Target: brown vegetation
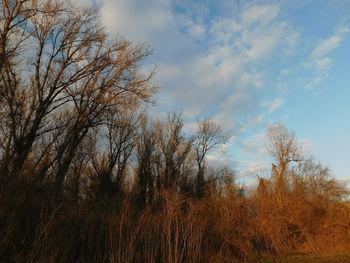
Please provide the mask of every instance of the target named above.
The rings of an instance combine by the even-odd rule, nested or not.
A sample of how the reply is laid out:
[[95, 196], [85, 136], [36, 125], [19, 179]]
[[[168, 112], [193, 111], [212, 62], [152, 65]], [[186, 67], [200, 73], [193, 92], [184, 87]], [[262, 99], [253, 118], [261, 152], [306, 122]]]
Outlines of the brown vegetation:
[[155, 90], [152, 80], [153, 71], [143, 75], [139, 68], [141, 62], [150, 52], [146, 45], [132, 43], [119, 39], [111, 39], [100, 26], [93, 10], [75, 8], [63, 1], [1, 0], [0, 5], [0, 122], [0, 262], [232, 262], [241, 261], [264, 254], [279, 255], [302, 252], [350, 251], [350, 208], [347, 191], [330, 176], [328, 170], [314, 160], [305, 158], [293, 134], [280, 124], [272, 126], [268, 129], [269, 149], [275, 161], [269, 178], [258, 178], [258, 186], [255, 192], [247, 196], [236, 184], [233, 172], [229, 168], [214, 170], [206, 161], [208, 152], [225, 143], [227, 139], [214, 121], [209, 119], [198, 122], [197, 131], [192, 136], [184, 134], [182, 116], [172, 112], [165, 121], [150, 121], [145, 112], [145, 105], [151, 101]]

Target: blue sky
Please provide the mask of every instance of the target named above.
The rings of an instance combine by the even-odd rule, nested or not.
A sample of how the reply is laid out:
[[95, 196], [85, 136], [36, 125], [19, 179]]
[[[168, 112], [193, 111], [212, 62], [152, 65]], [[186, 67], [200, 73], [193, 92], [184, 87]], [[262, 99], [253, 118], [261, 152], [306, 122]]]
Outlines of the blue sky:
[[[197, 118], [211, 117], [218, 121], [232, 137], [228, 144], [210, 157], [214, 161], [231, 165], [242, 177], [253, 178], [258, 173], [263, 174], [269, 170], [271, 160], [266, 158], [264, 133], [269, 123], [281, 121], [289, 128], [294, 130], [305, 152], [312, 154], [323, 163], [331, 168], [333, 175], [340, 179], [350, 180], [349, 165], [350, 159], [350, 0], [313, 0], [295, 1], [289, 0], [271, 1], [197, 0], [95, 0], [94, 3], [98, 8], [102, 22], [110, 34], [121, 36], [128, 40], [147, 42], [155, 51], [147, 61], [147, 65], [156, 64], [158, 69], [156, 81], [161, 88], [157, 97], [157, 106], [151, 110], [154, 114], [162, 115], [171, 110], [182, 111], [186, 122], [186, 129], [191, 131]], [[91, 0], [83, 0], [89, 4]]]

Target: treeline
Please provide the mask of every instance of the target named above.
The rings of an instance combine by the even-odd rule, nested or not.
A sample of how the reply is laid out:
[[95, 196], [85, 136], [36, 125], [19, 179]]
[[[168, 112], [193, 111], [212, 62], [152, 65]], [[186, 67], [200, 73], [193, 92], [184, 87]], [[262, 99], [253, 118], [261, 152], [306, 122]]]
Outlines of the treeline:
[[1, 0], [0, 5], [0, 262], [222, 262], [243, 261], [262, 254], [278, 254], [304, 252], [350, 250], [350, 210], [347, 191], [329, 175], [329, 171], [317, 162], [304, 156], [292, 132], [280, 124], [272, 125], [267, 132], [270, 152], [275, 160], [268, 178], [258, 177], [257, 189], [248, 194], [236, 184], [234, 172], [228, 168], [212, 168], [208, 161], [208, 154], [226, 143], [228, 138], [217, 124], [211, 119], [200, 120], [192, 134], [184, 133], [182, 114], [170, 113], [164, 120], [152, 120], [147, 115], [147, 105], [152, 103], [156, 89], [152, 79], [154, 71], [144, 72], [139, 67], [151, 51], [146, 45], [110, 37], [101, 26], [94, 10], [78, 8], [65, 1], [31, 0]]

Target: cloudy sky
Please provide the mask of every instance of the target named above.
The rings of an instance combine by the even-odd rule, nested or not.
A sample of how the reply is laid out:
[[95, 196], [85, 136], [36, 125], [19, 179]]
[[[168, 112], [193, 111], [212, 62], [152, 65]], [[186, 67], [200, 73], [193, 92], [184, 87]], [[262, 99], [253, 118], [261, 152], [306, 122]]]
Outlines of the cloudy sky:
[[158, 69], [156, 80], [161, 88], [157, 97], [157, 106], [151, 110], [156, 114], [161, 114], [172, 110], [181, 111], [187, 122], [186, 128], [190, 129], [197, 118], [212, 117], [218, 121], [232, 137], [229, 144], [210, 158], [214, 161], [230, 164], [243, 177], [250, 178], [269, 169], [270, 160], [266, 159], [264, 131], [269, 123], [280, 121], [295, 131], [306, 152], [311, 153], [323, 163], [331, 168], [333, 174], [340, 179], [350, 179], [349, 165], [350, 161], [350, 0], [306, 0], [302, 1], [282, 0], [277, 1], [205, 0], [83, 0], [87, 4], [93, 4], [99, 11], [102, 22], [110, 34], [122, 36], [128, 40], [145, 42], [153, 48], [153, 54], [146, 62], [147, 66], [156, 64]]

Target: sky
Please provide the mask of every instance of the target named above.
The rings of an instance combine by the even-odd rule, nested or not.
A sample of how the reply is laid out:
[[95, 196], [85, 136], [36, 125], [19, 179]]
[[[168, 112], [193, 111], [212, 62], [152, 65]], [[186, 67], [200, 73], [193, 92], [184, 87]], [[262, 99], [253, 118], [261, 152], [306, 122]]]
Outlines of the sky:
[[216, 0], [74, 0], [80, 4], [92, 5], [98, 10], [102, 24], [111, 35], [125, 38], [127, 40], [144, 42], [153, 49], [153, 53], [145, 62], [145, 68], [156, 65], [157, 69], [155, 80], [160, 88], [156, 98], [156, 106], [149, 110], [156, 116], [162, 116], [171, 111], [181, 111], [186, 122], [185, 129], [190, 132], [198, 119], [210, 117], [217, 121], [231, 137], [227, 144], [209, 157], [212, 162], [231, 166], [243, 180], [255, 179], [257, 174], [263, 175], [269, 172], [272, 162], [267, 156], [265, 131], [269, 124], [279, 122], [294, 131], [306, 154], [313, 156], [331, 169], [331, 174], [343, 181], [350, 181], [349, 165], [350, 161], [350, 0], [306, 0], [302, 1], [282, 0], [276, 1]]

